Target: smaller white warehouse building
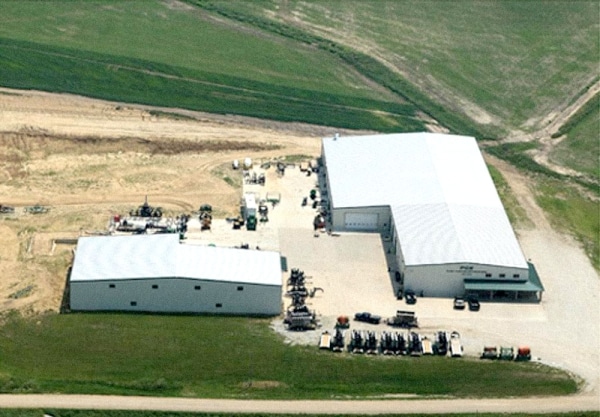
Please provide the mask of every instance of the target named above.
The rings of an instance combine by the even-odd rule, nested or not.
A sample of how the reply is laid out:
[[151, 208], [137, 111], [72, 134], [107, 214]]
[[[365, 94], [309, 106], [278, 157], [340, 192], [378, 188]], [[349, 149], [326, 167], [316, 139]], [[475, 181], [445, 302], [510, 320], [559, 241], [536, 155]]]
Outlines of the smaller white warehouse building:
[[380, 135], [324, 138], [322, 144], [322, 193], [328, 204], [331, 227], [337, 231], [379, 232], [389, 243], [389, 253], [394, 256], [401, 287], [427, 296], [450, 297], [473, 293], [483, 298], [498, 296], [538, 300], [543, 289], [534, 267], [525, 259], [476, 142], [473, 137], [430, 133]]
[[281, 311], [282, 281], [281, 258], [277, 252], [196, 245], [181, 243], [177, 234], [155, 234], [157, 235], [83, 237], [79, 239], [70, 276], [70, 309], [74, 311], [122, 311], [180, 313], [204, 313], [246, 315], [278, 315]]

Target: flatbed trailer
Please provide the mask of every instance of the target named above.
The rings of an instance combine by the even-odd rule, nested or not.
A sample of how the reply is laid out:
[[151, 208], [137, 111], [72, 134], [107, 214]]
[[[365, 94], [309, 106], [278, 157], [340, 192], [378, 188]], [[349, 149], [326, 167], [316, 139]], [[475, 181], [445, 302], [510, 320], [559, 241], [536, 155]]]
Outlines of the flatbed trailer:
[[450, 353], [451, 357], [462, 357], [463, 355], [463, 347], [461, 342], [460, 335], [458, 332], [455, 331], [451, 333], [450, 338]]
[[321, 334], [319, 344], [319, 349], [331, 350], [332, 340], [332, 335], [327, 331], [325, 331]]

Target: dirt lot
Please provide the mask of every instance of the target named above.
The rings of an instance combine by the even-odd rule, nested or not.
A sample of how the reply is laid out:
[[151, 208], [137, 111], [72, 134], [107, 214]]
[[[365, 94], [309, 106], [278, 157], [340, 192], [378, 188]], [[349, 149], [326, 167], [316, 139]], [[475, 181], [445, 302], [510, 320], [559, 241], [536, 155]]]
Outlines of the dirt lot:
[[[71, 96], [0, 89], [0, 204], [16, 206], [17, 214], [0, 217], [0, 275], [1, 310], [17, 309], [27, 314], [59, 309], [73, 244], [55, 244], [57, 239], [103, 230], [112, 214], [125, 213], [142, 202], [147, 194], [150, 204], [160, 206], [173, 215], [197, 209], [202, 203], [211, 203], [220, 219], [236, 214], [241, 191], [241, 180], [230, 168], [231, 160], [249, 157], [256, 161], [295, 155], [315, 156], [320, 153], [320, 137], [334, 134], [334, 129], [181, 111], [178, 119], [160, 112], [164, 110]], [[533, 199], [525, 178], [500, 160], [489, 160], [503, 173], [535, 227], [517, 231], [525, 255], [535, 263], [547, 290], [541, 305], [483, 304], [480, 312], [453, 311], [450, 299], [420, 299], [415, 306], [424, 333], [440, 329], [457, 330], [463, 335], [467, 354], [477, 355], [484, 344], [530, 344], [534, 355], [544, 362], [567, 369], [587, 380], [586, 391], [597, 393], [600, 343], [598, 297], [599, 277], [575, 241], [554, 231]], [[252, 186], [263, 195], [268, 191], [282, 192], [282, 202], [270, 210], [270, 222], [259, 227], [258, 233], [232, 231], [226, 220], [215, 220], [212, 232], [190, 231], [189, 242], [241, 244], [281, 250], [291, 266], [298, 266], [312, 276], [310, 284], [326, 290], [309, 301], [321, 316], [324, 328], [331, 328], [335, 316], [365, 310], [387, 315], [406, 305], [394, 297], [385, 262], [384, 242], [376, 235], [345, 234], [336, 237], [325, 234], [314, 237], [311, 225], [313, 209], [299, 205], [302, 197], [314, 186], [315, 178], [302, 175], [297, 168], [290, 168], [282, 179], [269, 170], [265, 187]], [[315, 343], [318, 332], [287, 334], [292, 342]], [[22, 207], [39, 203], [52, 208], [48, 214], [25, 214]]]

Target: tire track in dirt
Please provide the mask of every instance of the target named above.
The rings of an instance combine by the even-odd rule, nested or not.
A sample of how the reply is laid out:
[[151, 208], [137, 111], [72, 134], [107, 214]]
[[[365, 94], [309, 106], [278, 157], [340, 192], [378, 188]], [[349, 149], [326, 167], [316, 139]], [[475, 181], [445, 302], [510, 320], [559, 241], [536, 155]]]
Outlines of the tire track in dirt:
[[519, 205], [524, 209], [528, 218], [533, 224], [535, 229], [551, 232], [552, 228], [544, 212], [535, 201], [534, 192], [529, 185], [525, 175], [520, 172], [513, 166], [503, 160], [486, 153], [485, 158], [489, 163], [500, 171], [508, 184]]

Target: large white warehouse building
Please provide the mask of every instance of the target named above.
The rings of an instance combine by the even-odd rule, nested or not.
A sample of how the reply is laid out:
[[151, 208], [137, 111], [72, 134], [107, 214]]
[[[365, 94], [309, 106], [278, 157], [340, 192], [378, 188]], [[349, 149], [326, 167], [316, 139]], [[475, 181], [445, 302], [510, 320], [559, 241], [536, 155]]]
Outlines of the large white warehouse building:
[[325, 138], [322, 143], [323, 193], [328, 202], [331, 226], [336, 231], [380, 232], [390, 244], [390, 253], [394, 255], [397, 271], [403, 288], [427, 296], [449, 297], [473, 293], [483, 298], [493, 298], [497, 296], [539, 300], [543, 289], [533, 265], [527, 262], [522, 252], [475, 140], [471, 137], [429, 133], [399, 134]]
[[195, 245], [180, 243], [178, 234], [155, 234], [157, 235], [84, 237], [79, 239], [70, 277], [70, 309], [77, 311], [125, 311], [183, 313], [212, 313], [246, 315], [277, 315], [281, 312], [282, 276], [280, 255], [276, 252]]

